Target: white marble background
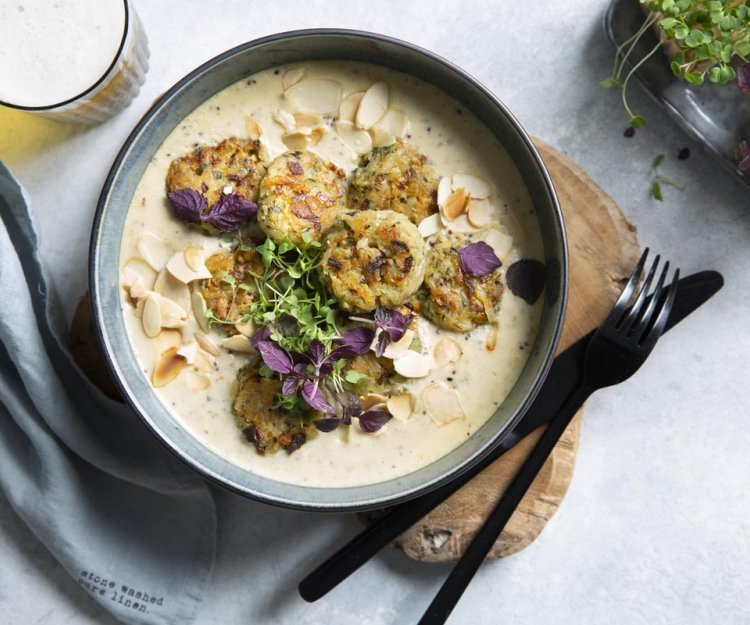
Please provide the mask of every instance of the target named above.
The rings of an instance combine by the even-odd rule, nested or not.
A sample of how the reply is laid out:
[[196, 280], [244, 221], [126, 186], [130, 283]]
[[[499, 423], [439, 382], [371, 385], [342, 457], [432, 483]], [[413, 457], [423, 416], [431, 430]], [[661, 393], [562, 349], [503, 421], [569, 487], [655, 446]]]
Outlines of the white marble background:
[[[750, 192], [705, 155], [636, 85], [632, 90], [632, 103], [650, 122], [633, 140], [622, 138], [625, 119], [616, 94], [597, 87], [609, 71], [612, 53], [601, 26], [607, 0], [549, 0], [541, 2], [384, 1], [369, 3], [338, 0], [290, 2], [168, 0], [137, 4], [150, 40], [151, 69], [142, 92], [128, 110], [99, 127], [80, 129], [0, 109], [0, 155], [32, 194], [42, 228], [44, 257], [71, 309], [86, 285], [86, 259], [90, 226], [99, 190], [116, 152], [134, 124], [162, 91], [197, 65], [229, 47], [263, 35], [296, 28], [334, 26], [370, 30], [406, 39], [443, 55], [485, 82], [514, 112], [529, 131], [571, 155], [616, 200], [639, 229], [641, 241], [677, 261], [685, 272], [714, 268], [725, 274], [726, 286], [719, 296], [667, 337], [635, 379], [592, 398], [584, 421], [575, 477], [562, 507], [537, 542], [515, 556], [483, 567], [453, 615], [451, 623], [604, 623], [637, 624], [750, 623], [750, 440], [747, 360], [750, 338], [746, 324], [750, 301]], [[308, 606], [295, 593], [296, 582], [320, 557], [360, 529], [355, 516], [317, 516], [274, 509], [219, 492], [220, 540], [213, 588], [202, 609], [199, 623], [248, 624], [280, 623], [389, 625], [415, 623], [448, 572], [448, 567], [414, 563], [390, 548], [321, 602]], [[73, 582], [13, 513], [0, 494], [0, 623], [107, 625], [116, 622]], [[649, 199], [650, 163], [659, 152], [669, 155], [662, 171], [687, 184], [684, 193], [666, 187], [663, 204]], [[676, 153], [689, 146], [692, 158], [678, 163]]]

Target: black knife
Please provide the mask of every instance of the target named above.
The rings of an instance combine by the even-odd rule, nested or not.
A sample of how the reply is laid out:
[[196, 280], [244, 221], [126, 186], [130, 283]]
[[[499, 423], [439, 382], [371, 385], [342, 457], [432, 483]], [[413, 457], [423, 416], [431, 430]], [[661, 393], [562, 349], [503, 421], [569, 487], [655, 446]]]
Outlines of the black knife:
[[[514, 430], [503, 438], [502, 442], [481, 461], [449, 482], [424, 495], [395, 507], [391, 512], [365, 529], [307, 576], [299, 585], [299, 592], [303, 599], [312, 602], [323, 596], [366, 562], [381, 549], [391, 542], [526, 436], [552, 419], [579, 380], [582, 372], [584, 354], [593, 330], [556, 357], [541, 389], [531, 406]], [[670, 329], [698, 308], [722, 288], [724, 281], [722, 275], [715, 271], [703, 271], [686, 277], [679, 281], [677, 295], [666, 328]]]

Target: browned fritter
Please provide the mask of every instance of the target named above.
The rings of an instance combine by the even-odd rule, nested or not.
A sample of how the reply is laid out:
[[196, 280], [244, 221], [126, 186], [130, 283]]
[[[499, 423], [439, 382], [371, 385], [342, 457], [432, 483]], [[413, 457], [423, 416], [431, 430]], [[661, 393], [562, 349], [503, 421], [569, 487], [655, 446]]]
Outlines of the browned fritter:
[[[206, 266], [213, 276], [209, 279], [202, 280], [200, 284], [201, 293], [205, 299], [207, 307], [213, 311], [215, 317], [223, 321], [232, 322], [218, 326], [230, 334], [238, 333], [233, 324], [241, 321], [244, 315], [249, 314], [249, 307], [255, 297], [255, 281], [253, 274], [263, 276], [264, 269], [260, 255], [253, 249], [245, 249], [237, 248], [234, 252], [228, 251], [219, 251], [210, 256], [206, 261]], [[236, 282], [234, 286], [225, 280], [226, 275], [232, 276]], [[240, 284], [251, 285], [252, 289], [238, 288]]]
[[248, 364], [239, 371], [237, 379], [237, 391], [233, 405], [235, 422], [248, 442], [252, 443], [260, 454], [275, 453], [281, 449], [291, 453], [318, 434], [315, 425], [305, 423], [301, 418], [290, 416], [283, 411], [275, 408], [276, 395], [280, 388], [279, 380], [261, 377], [254, 366]]
[[438, 179], [426, 156], [421, 153], [412, 145], [399, 138], [393, 145], [376, 148], [362, 157], [359, 168], [351, 174], [347, 198], [349, 207], [362, 210], [382, 210], [389, 209], [403, 214], [417, 225], [425, 218], [437, 211], [437, 193]]
[[468, 332], [480, 325], [495, 319], [497, 306], [503, 293], [502, 277], [499, 269], [482, 276], [472, 276], [462, 270], [456, 250], [464, 248], [472, 242], [472, 237], [464, 234], [449, 234], [441, 233], [429, 253], [424, 283], [425, 297], [421, 307], [421, 313], [435, 324], [445, 329], [460, 332]]
[[368, 352], [364, 354], [357, 356], [348, 363], [343, 372], [351, 370], [368, 377], [359, 381], [354, 387], [355, 392], [360, 396], [369, 393], [384, 393], [391, 389], [391, 380], [395, 374], [393, 368], [392, 361], [384, 357], [377, 358], [374, 353]]

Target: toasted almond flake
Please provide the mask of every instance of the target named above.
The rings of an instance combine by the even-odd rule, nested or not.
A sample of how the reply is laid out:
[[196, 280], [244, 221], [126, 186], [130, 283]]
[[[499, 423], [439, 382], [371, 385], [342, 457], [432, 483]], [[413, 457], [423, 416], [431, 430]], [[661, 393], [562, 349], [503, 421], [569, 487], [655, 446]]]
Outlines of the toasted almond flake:
[[185, 358], [177, 353], [177, 348], [172, 347], [161, 354], [154, 368], [152, 376], [152, 385], [157, 388], [165, 386], [171, 382], [177, 377], [184, 367], [186, 363]]
[[211, 380], [209, 376], [204, 373], [189, 371], [185, 379], [185, 386], [190, 390], [194, 392], [201, 392], [207, 390], [211, 385]]
[[457, 188], [447, 199], [442, 209], [443, 216], [451, 222], [464, 212], [469, 198], [463, 188]]
[[461, 406], [457, 392], [453, 389], [447, 387], [440, 383], [434, 383], [426, 386], [422, 393], [422, 400], [426, 410], [429, 415], [438, 426], [443, 426], [453, 421], [466, 418]]
[[354, 92], [343, 98], [340, 104], [338, 118], [342, 121], [347, 121], [354, 123], [355, 121], [356, 113], [363, 96], [364, 96], [364, 92]]
[[192, 341], [178, 348], [177, 353], [181, 356], [185, 358], [187, 364], [194, 364], [198, 356], [200, 348], [199, 344], [195, 341]]
[[309, 145], [316, 145], [323, 137], [326, 133], [326, 126], [319, 126], [311, 130], [309, 135], [308, 140]]
[[385, 114], [378, 122], [377, 127], [388, 133], [391, 137], [403, 137], [409, 129], [409, 120], [403, 111], [391, 108]]
[[408, 378], [421, 378], [427, 376], [430, 372], [433, 366], [432, 358], [411, 350], [408, 350], [404, 355], [394, 360], [393, 363], [395, 371], [401, 375]]
[[135, 300], [139, 300], [145, 298], [148, 292], [152, 292], [152, 289], [147, 288], [142, 277], [139, 275], [127, 286], [124, 287], [128, 293], [129, 297]]
[[218, 361], [214, 357], [214, 356], [202, 349], [199, 351], [194, 364], [194, 367], [197, 371], [208, 372], [218, 371]]
[[463, 188], [467, 194], [476, 199], [484, 199], [489, 197], [491, 192], [490, 185], [483, 179], [472, 175], [459, 173], [454, 175], [452, 181], [452, 189]]
[[386, 358], [395, 359], [405, 356], [413, 340], [415, 333], [412, 329], [407, 329], [401, 339], [395, 342], [392, 342], [387, 345], [383, 353]]
[[213, 356], [219, 357], [220, 353], [220, 350], [207, 335], [200, 331], [195, 333], [195, 338], [200, 347], [208, 353]]
[[205, 264], [203, 254], [200, 248], [190, 243], [184, 250], [185, 260], [188, 266], [192, 271], [197, 272], [203, 271], [205, 268]]
[[187, 313], [183, 308], [173, 301], [163, 296], [157, 294], [161, 319], [161, 326], [165, 328], [178, 328], [184, 326]]
[[511, 235], [516, 246], [522, 245], [525, 242], [526, 238], [525, 230], [523, 226], [516, 216], [511, 213], [507, 213], [502, 217], [501, 221], [510, 236]]
[[185, 253], [181, 251], [173, 254], [171, 258], [167, 261], [166, 268], [172, 276], [182, 283], [187, 284], [195, 280], [202, 279], [207, 279], [211, 277], [210, 271], [206, 268], [205, 263], [201, 262], [201, 266], [199, 270], [194, 270], [188, 265]]
[[249, 354], [254, 352], [247, 337], [241, 334], [225, 338], [221, 342], [221, 346], [231, 351]]
[[342, 96], [342, 89], [341, 84], [331, 79], [305, 78], [293, 85], [284, 92], [285, 97], [290, 100], [299, 112], [323, 114], [331, 114], [337, 112]]
[[199, 290], [196, 289], [191, 292], [191, 306], [194, 317], [199, 327], [203, 332], [207, 332], [209, 328], [208, 321], [206, 315], [207, 309], [207, 305], [203, 296]]
[[245, 125], [248, 135], [249, 139], [254, 141], [260, 139], [263, 133], [262, 128], [258, 122], [250, 116], [245, 116]]
[[460, 215], [451, 221], [445, 220], [444, 223], [451, 232], [466, 233], [477, 233], [481, 231], [481, 229], [475, 227], [469, 220], [466, 213]]
[[373, 147], [382, 147], [392, 145], [395, 141], [395, 137], [387, 131], [377, 126], [374, 126], [368, 130]]
[[142, 322], [144, 333], [150, 338], [155, 338], [161, 330], [161, 316], [159, 299], [159, 295], [155, 292], [149, 292], [146, 297], [143, 309]]
[[418, 229], [423, 238], [428, 238], [438, 233], [441, 228], [440, 213], [435, 213], [423, 219], [418, 225]]
[[279, 109], [271, 115], [274, 121], [275, 121], [287, 131], [291, 131], [294, 130], [296, 123], [295, 117], [289, 112], [282, 109]]
[[451, 338], [443, 337], [437, 342], [433, 351], [433, 356], [436, 368], [440, 368], [457, 361], [462, 357], [462, 350], [459, 344]]
[[239, 322], [234, 324], [238, 332], [246, 337], [250, 337], [253, 333], [255, 329], [255, 325], [251, 319], [246, 322]]
[[142, 233], [137, 240], [137, 248], [139, 253], [146, 262], [157, 272], [163, 268], [167, 261], [173, 253], [172, 248], [164, 241], [152, 233]]
[[285, 91], [291, 87], [296, 84], [305, 76], [306, 72], [305, 67], [296, 67], [288, 70], [282, 75], [282, 89]]
[[156, 338], [155, 336], [154, 342], [156, 353], [161, 353], [173, 347], [178, 348], [182, 345], [183, 340], [182, 333], [176, 329], [162, 329]]
[[298, 113], [294, 115], [295, 123], [295, 131], [302, 132], [305, 134], [310, 134], [314, 129], [322, 124], [322, 118], [318, 115], [306, 113]]
[[438, 207], [442, 209], [452, 193], [451, 184], [451, 178], [447, 177], [442, 177], [438, 183], [437, 196], [437, 201]]
[[186, 310], [190, 305], [190, 291], [187, 285], [174, 278], [165, 266], [161, 271], [157, 277], [154, 286], [154, 291], [175, 302]]
[[389, 103], [389, 85], [385, 82], [381, 81], [373, 84], [366, 90], [360, 102], [355, 118], [356, 126], [362, 129], [369, 129], [379, 121], [385, 114]]
[[293, 132], [288, 132], [282, 135], [282, 142], [291, 150], [303, 150], [307, 148], [308, 144], [308, 138], [309, 134], [295, 131]]
[[337, 132], [341, 137], [355, 152], [362, 153], [369, 151], [372, 146], [372, 140], [369, 133], [356, 127], [351, 122], [339, 121], [333, 124]]
[[379, 394], [373, 393], [369, 393], [360, 397], [360, 402], [362, 411], [366, 411], [378, 406], [385, 405], [387, 401], [387, 397]]
[[513, 237], [506, 233], [494, 228], [488, 231], [484, 239], [487, 244], [491, 246], [496, 255], [501, 261], [508, 256], [511, 251], [513, 243]]
[[484, 228], [488, 226], [491, 219], [492, 207], [488, 199], [477, 199], [471, 198], [468, 203], [467, 208], [467, 214], [469, 222], [477, 228]]
[[411, 393], [404, 393], [390, 398], [386, 404], [388, 411], [397, 421], [407, 421], [412, 415], [414, 408], [414, 399]]

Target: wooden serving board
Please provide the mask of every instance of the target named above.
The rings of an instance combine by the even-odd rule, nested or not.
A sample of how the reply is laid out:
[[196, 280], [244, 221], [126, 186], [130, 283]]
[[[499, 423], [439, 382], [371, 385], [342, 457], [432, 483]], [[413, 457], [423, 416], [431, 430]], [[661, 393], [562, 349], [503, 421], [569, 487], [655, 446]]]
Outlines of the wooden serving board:
[[[574, 162], [557, 150], [537, 140], [536, 144], [550, 172], [564, 213], [570, 253], [570, 288], [567, 313], [559, 350], [563, 350], [603, 321], [640, 255], [635, 227], [627, 221], [615, 203]], [[411, 558], [432, 562], [449, 562], [458, 559], [542, 433], [541, 427], [401, 536], [395, 543]], [[504, 557], [519, 551], [535, 539], [558, 508], [572, 478], [581, 416], [579, 412], [489, 554], [490, 558]], [[91, 322], [88, 294], [84, 294], [77, 309], [71, 330], [71, 347], [75, 359], [94, 384], [111, 397], [120, 398], [102, 359]]]

